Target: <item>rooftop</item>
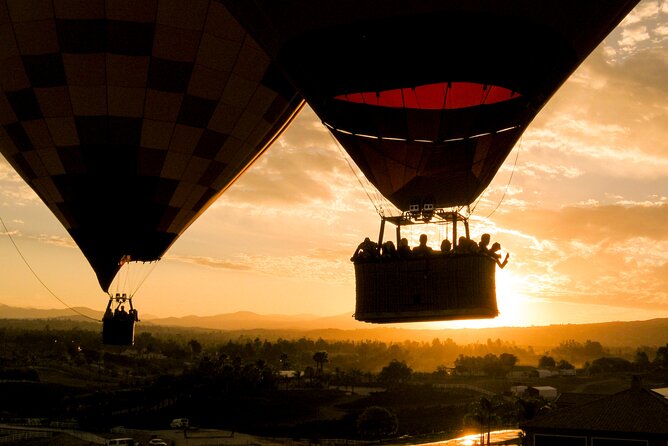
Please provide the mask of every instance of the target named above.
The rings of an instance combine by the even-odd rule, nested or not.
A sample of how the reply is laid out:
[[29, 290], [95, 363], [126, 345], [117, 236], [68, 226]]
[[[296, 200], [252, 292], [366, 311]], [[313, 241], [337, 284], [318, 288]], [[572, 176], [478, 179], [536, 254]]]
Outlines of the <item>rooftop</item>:
[[602, 397], [582, 404], [578, 404], [553, 411], [534, 419], [521, 424], [520, 429], [533, 431], [544, 429], [563, 429], [583, 431], [600, 431], [622, 433], [643, 433], [668, 435], [668, 400], [658, 393], [634, 386], [632, 388], [618, 393]]

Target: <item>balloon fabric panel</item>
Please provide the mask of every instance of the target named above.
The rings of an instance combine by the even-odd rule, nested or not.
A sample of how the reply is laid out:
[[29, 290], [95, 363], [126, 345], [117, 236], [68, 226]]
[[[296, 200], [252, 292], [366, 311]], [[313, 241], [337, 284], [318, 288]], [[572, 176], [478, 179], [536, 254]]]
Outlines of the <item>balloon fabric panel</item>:
[[72, 3], [0, 0], [0, 151], [65, 226], [94, 269], [102, 288], [106, 291], [119, 268], [120, 259], [128, 255], [135, 261], [157, 261], [179, 235], [256, 159], [301, 106], [301, 98], [263, 52], [219, 2], [198, 1], [182, 3], [162, 1]]
[[268, 53], [379, 191], [403, 212], [412, 205], [463, 206], [473, 203], [481, 194], [529, 124], [560, 86], [616, 25], [629, 13], [639, 0], [552, 0], [537, 2], [530, 0], [503, 0], [491, 2], [471, 2], [466, 0], [405, 2], [334, 0], [288, 0], [277, 2], [271, 0], [221, 1]]

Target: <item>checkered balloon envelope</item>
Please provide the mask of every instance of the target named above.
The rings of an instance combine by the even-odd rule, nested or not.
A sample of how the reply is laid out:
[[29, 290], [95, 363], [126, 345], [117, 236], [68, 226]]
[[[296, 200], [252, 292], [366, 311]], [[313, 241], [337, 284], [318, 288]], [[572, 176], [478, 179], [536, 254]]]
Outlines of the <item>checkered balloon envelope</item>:
[[64, 225], [91, 264], [103, 290], [107, 291], [126, 255], [134, 261], [152, 262], [160, 258], [180, 234], [267, 148], [298, 111], [303, 101], [266, 55], [220, 3], [213, 1], [182, 2], [146, 1], [57, 2], [1, 0], [0, 11], [0, 152]]

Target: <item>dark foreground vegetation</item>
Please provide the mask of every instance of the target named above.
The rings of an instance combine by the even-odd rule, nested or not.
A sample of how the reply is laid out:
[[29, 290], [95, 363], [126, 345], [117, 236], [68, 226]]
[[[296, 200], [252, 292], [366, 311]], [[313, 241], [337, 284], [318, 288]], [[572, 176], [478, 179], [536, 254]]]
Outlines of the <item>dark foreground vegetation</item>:
[[114, 426], [145, 429], [165, 429], [173, 418], [186, 417], [199, 426], [273, 437], [374, 439], [388, 437], [429, 435], [454, 436], [467, 428], [479, 431], [492, 428], [511, 427], [550, 408], [551, 401], [536, 395], [515, 395], [510, 392], [511, 385], [554, 386], [561, 392], [612, 393], [629, 387], [631, 375], [641, 375], [647, 387], [668, 387], [668, 344], [609, 349], [594, 340], [582, 343], [566, 340], [546, 351], [534, 352], [532, 348], [490, 339], [486, 344], [458, 345], [449, 339], [429, 342], [330, 341], [302, 338], [298, 340], [246, 338], [241, 336], [231, 339], [224, 332], [150, 327], [141, 329], [132, 348], [102, 346], [98, 324], [55, 320], [43, 321], [0, 320], [0, 421], [73, 426], [104, 433]]

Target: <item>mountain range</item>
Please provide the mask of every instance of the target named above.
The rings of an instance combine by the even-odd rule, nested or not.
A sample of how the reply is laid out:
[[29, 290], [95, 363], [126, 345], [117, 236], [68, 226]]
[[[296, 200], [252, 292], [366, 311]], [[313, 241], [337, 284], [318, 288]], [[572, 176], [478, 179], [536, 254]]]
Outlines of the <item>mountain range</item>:
[[[640, 321], [553, 325], [546, 326], [442, 329], [411, 329], [407, 324], [387, 326], [369, 324], [357, 321], [349, 314], [324, 317], [309, 314], [289, 315], [263, 315], [245, 311], [211, 316], [190, 316], [161, 318], [141, 313], [141, 325], [209, 329], [236, 332], [248, 336], [265, 338], [276, 337], [291, 339], [302, 337], [336, 340], [377, 340], [385, 342], [401, 342], [407, 340], [429, 342], [436, 338], [444, 340], [449, 338], [459, 344], [484, 343], [489, 339], [515, 343], [519, 346], [550, 347], [567, 340], [574, 340], [582, 343], [588, 340], [597, 341], [608, 347], [641, 346], [662, 346], [668, 344], [668, 318], [662, 318]], [[102, 312], [79, 306], [71, 309], [40, 309], [13, 307], [0, 304], [0, 319], [90, 319], [101, 320]]]

